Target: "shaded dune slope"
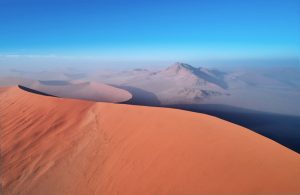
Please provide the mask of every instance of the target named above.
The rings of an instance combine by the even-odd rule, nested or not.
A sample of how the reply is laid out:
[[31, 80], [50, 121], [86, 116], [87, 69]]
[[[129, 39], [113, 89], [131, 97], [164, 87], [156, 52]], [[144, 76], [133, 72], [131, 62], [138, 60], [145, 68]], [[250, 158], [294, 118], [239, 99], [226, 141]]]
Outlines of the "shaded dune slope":
[[45, 96], [58, 97], [53, 95], [52, 95], [38, 91], [21, 85], [18, 85], [19, 88], [25, 91], [36, 94]]
[[280, 114], [259, 111], [225, 105], [211, 104], [183, 104], [181, 105], [169, 105], [166, 107], [181, 109], [211, 115], [242, 126], [248, 128], [281, 144], [299, 153], [300, 155], [300, 133], [299, 129], [300, 125], [300, 116], [296, 116]]
[[268, 139], [240, 126], [207, 115], [171, 109], [104, 103], [96, 103], [37, 95], [26, 92], [16, 87], [12, 88], [0, 88], [1, 165], [1, 184], [5, 194], [144, 194], [168, 194], [172, 195], [191, 194], [233, 194], [300, 193], [300, 155]]

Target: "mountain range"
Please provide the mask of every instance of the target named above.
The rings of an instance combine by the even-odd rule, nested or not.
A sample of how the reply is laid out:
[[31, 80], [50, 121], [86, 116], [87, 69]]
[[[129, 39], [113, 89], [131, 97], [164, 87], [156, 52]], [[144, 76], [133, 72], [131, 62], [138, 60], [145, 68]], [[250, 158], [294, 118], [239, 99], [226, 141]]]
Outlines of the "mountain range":
[[[160, 70], [147, 70], [143, 69], [111, 72], [109, 73], [100, 73], [92, 75], [90, 78], [96, 81], [112, 84], [116, 86], [131, 91], [138, 105], [141, 101], [143, 105], [152, 105], [154, 103], [165, 106], [177, 104], [219, 104], [233, 106], [261, 111], [283, 114], [297, 115], [300, 116], [299, 104], [300, 94], [300, 79], [296, 78], [295, 74], [300, 74], [299, 68], [287, 68], [282, 70], [274, 68], [266, 69], [235, 70], [225, 71], [201, 67], [197, 68], [184, 63], [176, 63], [168, 67]], [[288, 97], [289, 101], [286, 101]]]
[[[299, 68], [294, 67], [245, 69], [222, 70], [200, 67], [195, 67], [185, 63], [176, 63], [165, 68], [157, 70], [150, 70], [138, 68], [132, 70], [116, 71], [108, 71], [98, 70], [86, 72], [64, 71], [52, 71], [29, 72], [12, 69], [10, 75], [0, 77], [0, 85], [4, 86], [15, 85], [20, 85], [57, 96], [90, 100], [95, 101], [110, 101], [106, 98], [101, 98], [105, 90], [101, 90], [98, 86], [106, 84], [111, 88], [120, 89], [127, 91], [126, 98], [121, 98], [120, 101], [132, 104], [137, 104], [155, 106], [169, 106], [181, 104], [218, 104], [238, 107], [260, 111], [300, 116], [299, 104], [300, 94], [300, 80], [297, 76], [300, 72]], [[55, 85], [55, 83], [63, 83], [66, 85]]]

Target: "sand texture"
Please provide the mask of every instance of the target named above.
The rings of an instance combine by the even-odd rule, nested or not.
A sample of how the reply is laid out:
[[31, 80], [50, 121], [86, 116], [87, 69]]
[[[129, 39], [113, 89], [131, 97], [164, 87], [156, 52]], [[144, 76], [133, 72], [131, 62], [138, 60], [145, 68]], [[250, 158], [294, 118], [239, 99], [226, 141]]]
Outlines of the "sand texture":
[[218, 194], [300, 194], [300, 155], [282, 146], [275, 142], [242, 127], [211, 116], [172, 109], [137, 106], [106, 103], [99, 103], [43, 96], [29, 93], [16, 87], [0, 88], [0, 113], [1, 179], [2, 193], [7, 194], [53, 195], [60, 194], [146, 195], [183, 195]]

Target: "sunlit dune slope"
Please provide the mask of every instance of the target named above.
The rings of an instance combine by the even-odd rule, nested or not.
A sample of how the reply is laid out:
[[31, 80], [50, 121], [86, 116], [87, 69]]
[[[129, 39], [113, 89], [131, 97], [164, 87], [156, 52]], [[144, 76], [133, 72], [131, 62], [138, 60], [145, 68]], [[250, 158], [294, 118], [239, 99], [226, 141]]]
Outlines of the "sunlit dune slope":
[[239, 126], [207, 115], [171, 109], [145, 107], [104, 103], [97, 103], [42, 96], [23, 91], [17, 87], [0, 89], [1, 184], [5, 194], [75, 194], [136, 195], [159, 194], [178, 195], [201, 194], [276, 194], [300, 193], [300, 155], [268, 139]]

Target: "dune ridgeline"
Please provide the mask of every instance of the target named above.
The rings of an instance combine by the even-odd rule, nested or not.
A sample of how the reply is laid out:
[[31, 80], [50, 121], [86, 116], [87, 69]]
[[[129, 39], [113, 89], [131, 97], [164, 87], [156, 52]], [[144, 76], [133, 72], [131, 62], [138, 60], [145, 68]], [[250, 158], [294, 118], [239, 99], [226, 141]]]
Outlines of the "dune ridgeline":
[[41, 194], [46, 195], [63, 194], [150, 195], [229, 194], [277, 194], [300, 193], [300, 155], [280, 145], [273, 141], [242, 127], [211, 116], [173, 109], [148, 107], [108, 103], [97, 103], [85, 101], [42, 96], [24, 91], [17, 87], [0, 88], [1, 188], [3, 194]]

